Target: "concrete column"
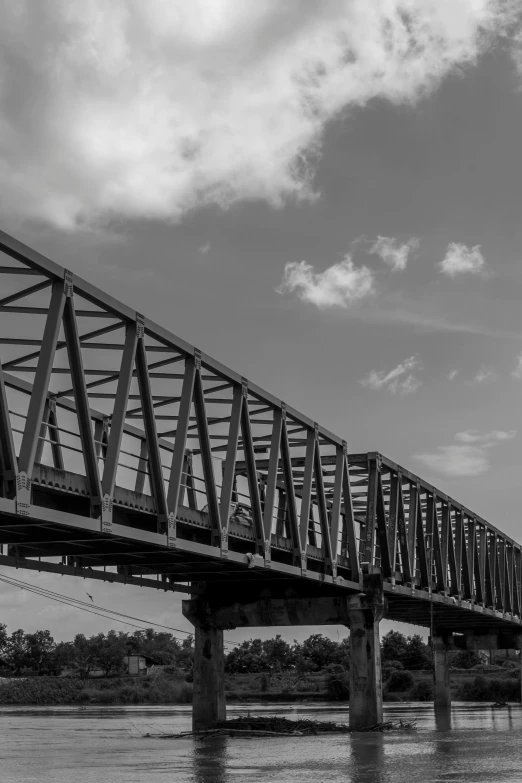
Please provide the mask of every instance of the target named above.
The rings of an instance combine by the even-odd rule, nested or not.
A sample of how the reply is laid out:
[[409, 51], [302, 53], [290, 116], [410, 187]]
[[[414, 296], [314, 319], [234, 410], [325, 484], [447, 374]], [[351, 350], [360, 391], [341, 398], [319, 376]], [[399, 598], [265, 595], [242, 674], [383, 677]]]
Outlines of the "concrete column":
[[349, 724], [352, 731], [383, 722], [382, 702], [382, 683], [379, 636], [379, 622], [383, 615], [383, 599], [378, 596], [361, 594], [348, 598], [348, 610], [350, 633], [350, 679]]
[[192, 723], [194, 730], [210, 728], [217, 722], [226, 719], [226, 706], [224, 684], [224, 664], [223, 631], [208, 624], [195, 624], [195, 638]]
[[436, 710], [451, 710], [451, 705], [450, 674], [448, 657], [449, 649], [443, 638], [438, 636], [434, 636], [432, 642], [434, 666], [434, 705]]

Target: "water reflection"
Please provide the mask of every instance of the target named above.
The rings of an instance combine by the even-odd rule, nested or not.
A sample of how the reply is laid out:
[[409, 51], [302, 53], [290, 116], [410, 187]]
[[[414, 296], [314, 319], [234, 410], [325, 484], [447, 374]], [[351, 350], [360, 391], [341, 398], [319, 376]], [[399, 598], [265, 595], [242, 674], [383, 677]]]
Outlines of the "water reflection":
[[218, 736], [203, 740], [198, 740], [194, 742], [194, 753], [193, 757], [194, 771], [194, 783], [226, 783], [227, 751], [227, 737]]
[[448, 731], [452, 728], [451, 721], [451, 708], [435, 708], [434, 712], [435, 720], [435, 727], [437, 731]]
[[350, 768], [351, 774], [350, 783], [384, 783], [383, 770], [385, 769], [384, 760], [384, 739], [383, 735], [379, 733], [373, 734], [355, 734], [351, 736], [350, 761]]

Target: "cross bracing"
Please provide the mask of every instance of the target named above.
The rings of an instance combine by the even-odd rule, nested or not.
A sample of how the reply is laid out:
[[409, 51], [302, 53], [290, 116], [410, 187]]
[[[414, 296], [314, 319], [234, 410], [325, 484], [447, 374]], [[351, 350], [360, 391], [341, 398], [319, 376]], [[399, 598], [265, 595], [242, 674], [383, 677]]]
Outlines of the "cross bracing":
[[0, 563], [198, 593], [198, 582], [228, 584], [239, 591], [264, 584], [316, 594], [327, 589], [333, 594], [360, 591], [365, 574], [382, 576], [390, 617], [425, 625], [434, 621], [454, 630], [482, 627], [510, 629], [521, 622], [521, 545], [463, 505], [379, 453], [352, 454], [342, 439], [282, 401], [128, 307], [0, 231], [0, 246], [5, 262], [0, 268], [0, 540], [4, 548]]

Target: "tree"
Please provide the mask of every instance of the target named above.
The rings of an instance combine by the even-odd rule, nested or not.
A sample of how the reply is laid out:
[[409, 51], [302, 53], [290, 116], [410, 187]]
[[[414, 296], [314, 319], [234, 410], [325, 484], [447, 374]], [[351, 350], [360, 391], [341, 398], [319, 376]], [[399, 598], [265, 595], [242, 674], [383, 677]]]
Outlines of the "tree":
[[459, 650], [450, 654], [450, 666], [459, 669], [470, 669], [478, 665], [483, 664], [483, 659], [479, 652], [472, 650]]
[[110, 630], [106, 636], [102, 633], [92, 637], [89, 641], [92, 645], [96, 666], [103, 670], [106, 676], [116, 673], [120, 673], [124, 666], [124, 658], [127, 652], [127, 634]]
[[[313, 634], [301, 644], [295, 644], [294, 649], [296, 659], [304, 659], [308, 661], [311, 666], [311, 670], [317, 670], [325, 668], [329, 664], [336, 663], [345, 665], [348, 669], [348, 641], [344, 640], [340, 644], [320, 634]], [[299, 661], [299, 666], [303, 667], [303, 661]]]
[[295, 656], [291, 646], [279, 634], [273, 639], [265, 640], [262, 644], [263, 657], [268, 671], [279, 672], [288, 670], [295, 663]]
[[21, 628], [11, 634], [7, 639], [5, 645], [5, 657], [7, 664], [14, 672], [14, 676], [19, 676], [23, 668], [28, 667], [28, 648], [26, 636]]
[[404, 658], [406, 657], [408, 645], [406, 637], [400, 632], [392, 630], [387, 633], [382, 639], [381, 644], [381, 657], [383, 662], [390, 661], [399, 661], [404, 664]]
[[26, 634], [25, 638], [26, 650], [26, 665], [30, 668], [38, 672], [39, 675], [50, 674], [54, 667], [54, 657], [56, 646], [55, 641], [48, 630], [39, 630], [32, 634]]
[[6, 648], [8, 636], [5, 624], [0, 624], [0, 662], [5, 664]]
[[135, 631], [127, 640], [128, 654], [135, 654], [142, 655], [150, 659], [154, 664], [161, 665], [171, 665], [176, 664], [178, 656], [182, 649], [179, 643], [170, 633], [164, 632], [157, 633], [151, 628], [141, 631]]
[[432, 656], [430, 648], [424, 642], [420, 635], [407, 636], [407, 647], [405, 659], [403, 661], [405, 668], [412, 670], [426, 669], [432, 667]]
[[263, 653], [263, 644], [261, 639], [245, 640], [237, 646], [226, 656], [225, 667], [227, 672], [232, 673], [258, 673], [265, 670], [266, 664], [266, 659]]
[[86, 678], [95, 667], [96, 663], [96, 643], [93, 643], [93, 637], [89, 640], [82, 634], [77, 634], [70, 646], [71, 656], [70, 660], [71, 666], [79, 678]]

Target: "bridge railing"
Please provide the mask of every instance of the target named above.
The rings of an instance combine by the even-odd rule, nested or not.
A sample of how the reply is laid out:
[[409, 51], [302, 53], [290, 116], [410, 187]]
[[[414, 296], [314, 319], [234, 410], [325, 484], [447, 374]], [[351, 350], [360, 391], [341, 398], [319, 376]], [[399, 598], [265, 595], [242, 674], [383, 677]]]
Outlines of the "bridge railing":
[[0, 247], [9, 262], [0, 267], [0, 465], [3, 496], [16, 498], [18, 514], [31, 514], [38, 501], [34, 490], [43, 467], [81, 478], [81, 489], [88, 501], [85, 512], [99, 521], [101, 532], [110, 535], [118, 504], [118, 487], [149, 498], [158, 533], [165, 536], [166, 546], [175, 547], [185, 507], [206, 519], [208, 542], [226, 557], [229, 548], [240, 547], [239, 527], [266, 567], [277, 560], [298, 566], [303, 576], [312, 571], [358, 583], [364, 571], [380, 571], [387, 582], [427, 591], [435, 591], [520, 616], [521, 547], [485, 520], [407, 470], [377, 453], [351, 454], [345, 441], [271, 394], [88, 283], [0, 232]]

